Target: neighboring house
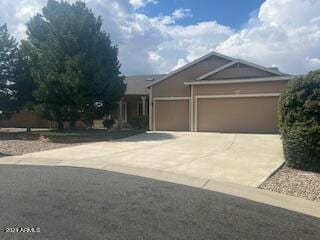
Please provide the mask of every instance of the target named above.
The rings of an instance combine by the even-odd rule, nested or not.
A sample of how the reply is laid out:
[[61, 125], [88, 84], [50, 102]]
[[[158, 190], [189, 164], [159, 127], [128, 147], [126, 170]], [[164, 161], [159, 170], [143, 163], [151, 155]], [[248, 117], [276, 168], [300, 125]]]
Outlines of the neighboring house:
[[[190, 131], [239, 132], [276, 133], [278, 129], [277, 108], [279, 97], [293, 76], [281, 72], [276, 68], [268, 68], [242, 60], [229, 57], [218, 53], [212, 52], [166, 75], [155, 75], [126, 77], [127, 89], [126, 95], [121, 102], [122, 106], [122, 118], [124, 122], [130, 117], [135, 115], [147, 114], [148, 107], [149, 125], [149, 130]], [[149, 103], [145, 103], [148, 98]]]

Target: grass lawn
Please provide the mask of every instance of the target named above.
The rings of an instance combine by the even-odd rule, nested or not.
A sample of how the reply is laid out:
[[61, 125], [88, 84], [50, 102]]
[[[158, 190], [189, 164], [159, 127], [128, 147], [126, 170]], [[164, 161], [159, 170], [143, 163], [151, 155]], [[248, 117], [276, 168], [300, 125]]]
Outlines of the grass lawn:
[[124, 138], [146, 132], [143, 130], [134, 130], [128, 129], [122, 130], [118, 129], [114, 130], [96, 129], [74, 130], [40, 130], [38, 129], [34, 131], [29, 132], [19, 131], [11, 131], [4, 129], [1, 131], [0, 129], [0, 140], [38, 140], [39, 138], [46, 139], [51, 142], [62, 143], [80, 143], [85, 142], [106, 141]]

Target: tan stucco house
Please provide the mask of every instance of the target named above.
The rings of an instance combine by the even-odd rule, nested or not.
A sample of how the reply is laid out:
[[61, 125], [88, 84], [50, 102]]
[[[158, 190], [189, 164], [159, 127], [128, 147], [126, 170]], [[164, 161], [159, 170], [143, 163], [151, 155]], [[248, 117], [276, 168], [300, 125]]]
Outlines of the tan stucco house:
[[[167, 74], [131, 76], [127, 76], [125, 80], [127, 87], [125, 95], [110, 114], [117, 122], [118, 126], [127, 127], [130, 119], [136, 116], [143, 115], [149, 116], [149, 129], [160, 131], [193, 131], [274, 133], [278, 131], [277, 122], [277, 106], [280, 95], [294, 76], [282, 73], [277, 68], [268, 68], [239, 59], [232, 58], [215, 52], [212, 52], [178, 69]], [[0, 127], [47, 127], [52, 128], [56, 127], [56, 123], [44, 119], [34, 113], [25, 112], [15, 114], [12, 119], [0, 121]]]
[[273, 133], [278, 132], [277, 121], [277, 106], [279, 97], [293, 76], [281, 72], [276, 68], [268, 68], [239, 59], [232, 58], [218, 53], [212, 52], [166, 75], [154, 75], [134, 76], [126, 78], [127, 88], [126, 96], [121, 100], [118, 116], [122, 116], [123, 122], [134, 115], [149, 114], [149, 130], [184, 131], [242, 132]]

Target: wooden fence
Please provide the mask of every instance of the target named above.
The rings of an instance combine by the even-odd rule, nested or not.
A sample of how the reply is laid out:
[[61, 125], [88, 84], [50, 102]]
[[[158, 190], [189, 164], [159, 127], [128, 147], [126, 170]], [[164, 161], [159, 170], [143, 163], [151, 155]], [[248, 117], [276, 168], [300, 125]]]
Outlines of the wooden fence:
[[24, 128], [28, 127], [33, 128], [56, 128], [58, 124], [54, 121], [50, 121], [42, 117], [38, 114], [33, 112], [27, 111], [19, 111], [21, 112], [14, 113], [11, 117], [11, 118], [3, 120], [0, 121], [0, 127], [3, 128]]

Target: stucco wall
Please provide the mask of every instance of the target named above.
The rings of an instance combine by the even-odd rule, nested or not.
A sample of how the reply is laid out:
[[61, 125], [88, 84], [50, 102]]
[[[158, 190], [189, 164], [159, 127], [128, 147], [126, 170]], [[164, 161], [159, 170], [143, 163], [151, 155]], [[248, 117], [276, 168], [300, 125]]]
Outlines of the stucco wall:
[[288, 81], [273, 81], [269, 82], [264, 82], [246, 83], [224, 84], [202, 85], [194, 85], [193, 88], [194, 96], [201, 95], [206, 95], [227, 94], [232, 94], [239, 93], [243, 94], [258, 93], [279, 93], [283, 92], [286, 88], [288, 83]]

